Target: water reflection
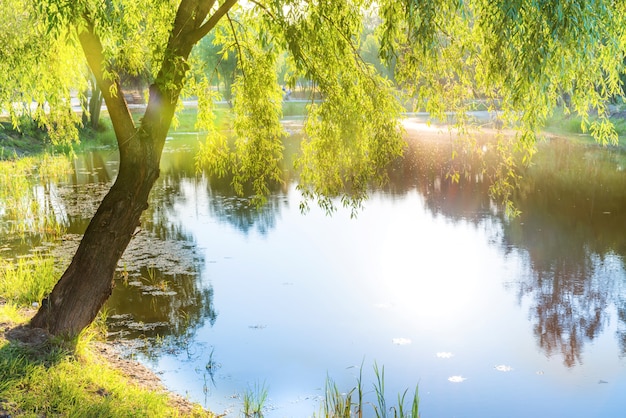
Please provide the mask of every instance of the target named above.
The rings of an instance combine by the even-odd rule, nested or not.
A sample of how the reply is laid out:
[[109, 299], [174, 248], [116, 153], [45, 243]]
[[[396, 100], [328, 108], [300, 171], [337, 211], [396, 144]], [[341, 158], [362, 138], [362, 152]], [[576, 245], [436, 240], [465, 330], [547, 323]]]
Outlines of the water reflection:
[[[626, 156], [614, 150], [602, 150], [562, 140], [555, 140], [541, 146], [534, 165], [523, 173], [523, 181], [514, 202], [523, 214], [517, 219], [507, 219], [488, 195], [489, 181], [480, 171], [472, 172], [455, 184], [446, 179], [451, 163], [452, 139], [446, 134], [427, 133], [410, 139], [404, 158], [396, 161], [389, 171], [390, 182], [382, 189], [385, 199], [401, 199], [417, 191], [433, 219], [444, 218], [455, 223], [465, 222], [478, 227], [485, 221], [498, 226], [489, 230], [491, 244], [510, 259], [520, 260], [522, 267], [513, 280], [504, 283], [528, 312], [537, 346], [548, 356], [558, 356], [568, 368], [583, 363], [584, 347], [606, 331], [614, 316], [618, 322], [615, 333], [622, 353], [626, 355], [626, 238], [624, 232], [626, 221]], [[272, 185], [267, 204], [259, 209], [251, 205], [249, 199], [233, 196], [229, 178], [210, 178], [196, 173], [193, 158], [198, 137], [188, 135], [171, 138], [164, 154], [161, 177], [151, 196], [149, 207], [143, 217], [141, 232], [121, 263], [115, 291], [108, 305], [111, 316], [110, 327], [118, 338], [168, 338], [177, 343], [190, 340], [194, 332], [205, 324], [212, 326], [218, 318], [213, 301], [213, 287], [201, 276], [207, 262], [197, 247], [202, 232], [185, 226], [180, 208], [188, 204], [207, 207], [210, 217], [244, 235], [269, 236], [289, 212], [288, 195], [298, 177], [290, 168], [298, 147], [299, 138], [291, 137], [286, 141], [285, 183]], [[116, 173], [117, 154], [109, 150], [82, 154], [75, 162], [75, 171], [66, 185], [46, 195], [55, 196], [54, 208], [61, 206], [68, 233], [79, 236]], [[174, 264], [176, 260], [188, 263], [183, 269]]]
[[624, 170], [625, 154], [614, 150], [600, 150], [596, 147], [556, 138], [542, 145], [533, 166], [524, 171], [520, 190], [514, 201], [522, 213], [519, 219], [505, 219], [489, 196], [489, 183], [480, 172], [471, 172], [456, 184], [445, 179], [452, 165], [450, 159], [452, 142], [440, 134], [439, 140], [423, 138], [410, 142], [404, 159], [397, 162], [390, 173], [391, 183], [385, 188], [391, 195], [403, 195], [416, 188], [424, 198], [425, 205], [435, 216], [441, 214], [452, 220], [469, 220], [475, 223], [488, 216], [498, 217], [503, 227], [503, 235], [495, 238], [506, 251], [526, 261], [526, 272], [518, 283], [505, 285], [516, 292], [520, 303], [526, 298], [530, 300], [529, 315], [538, 344], [548, 357], [559, 354], [567, 368], [581, 363], [584, 345], [599, 336], [609, 323], [612, 306], [617, 306], [619, 322], [618, 336], [623, 354], [626, 347], [626, 300], [623, 296], [626, 283], [626, 234], [626, 174]]
[[454, 138], [445, 133], [423, 133], [409, 137], [404, 157], [395, 162], [389, 171], [390, 183], [383, 189], [392, 195], [404, 195], [416, 189], [424, 198], [425, 206], [435, 215], [442, 215], [454, 221], [461, 220], [469, 220], [475, 223], [483, 219], [495, 209], [495, 204], [488, 194], [490, 184], [485, 177], [481, 169], [481, 161], [475, 158], [465, 162], [468, 168], [467, 175], [461, 176], [458, 182], [451, 182], [448, 175], [459, 161], [451, 158], [454, 145]]
[[213, 288], [202, 286], [196, 274], [187, 274], [172, 275], [154, 267], [144, 267], [137, 276], [119, 279], [113, 295], [107, 304], [109, 311], [109, 326], [110, 336], [115, 339], [140, 339], [146, 343], [142, 348], [149, 350], [154, 342], [155, 337], [172, 337], [168, 343], [182, 344], [191, 338], [195, 330], [203, 326], [207, 320], [212, 325], [218, 316], [213, 307]]
[[186, 184], [197, 181], [193, 161], [195, 136], [190, 136], [175, 148], [176, 152], [169, 148], [165, 154], [159, 179], [150, 196], [148, 208], [142, 216], [141, 229], [134, 238], [120, 263], [116, 277], [117, 286], [107, 304], [111, 314], [108, 323], [112, 339], [134, 340], [135, 348], [149, 356], [163, 349], [171, 350], [183, 348], [190, 343], [196, 330], [207, 324], [212, 325], [217, 317], [213, 300], [213, 288], [199, 278], [205, 261], [203, 254], [197, 250], [195, 231], [186, 230], [177, 214], [177, 205], [184, 204], [187, 197]]
[[[505, 244], [526, 254], [527, 272], [521, 281], [514, 286], [520, 301], [525, 297], [530, 298], [530, 314], [537, 342], [546, 355], [560, 354], [565, 365], [570, 367], [583, 362], [582, 355], [584, 345], [598, 337], [609, 324], [612, 306], [619, 306], [625, 280], [626, 240], [622, 226], [626, 224], [626, 178], [618, 163], [624, 155], [610, 150], [596, 152], [593, 148], [556, 138], [552, 143], [542, 145], [534, 166], [525, 172], [521, 190], [515, 200], [522, 213], [519, 219], [505, 223]], [[623, 328], [624, 316], [619, 316]]]

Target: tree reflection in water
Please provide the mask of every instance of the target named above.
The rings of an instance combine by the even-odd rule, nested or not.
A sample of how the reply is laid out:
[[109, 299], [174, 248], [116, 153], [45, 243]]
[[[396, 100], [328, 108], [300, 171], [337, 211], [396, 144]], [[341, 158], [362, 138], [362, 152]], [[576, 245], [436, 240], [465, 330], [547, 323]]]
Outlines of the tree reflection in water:
[[[514, 251], [527, 261], [527, 274], [517, 282], [504, 284], [516, 292], [520, 302], [530, 300], [530, 315], [538, 345], [548, 356], [561, 355], [566, 366], [571, 367], [581, 362], [584, 345], [599, 336], [608, 325], [611, 305], [618, 306], [620, 323], [619, 339], [626, 354], [626, 298], [621, 297], [625, 280], [626, 241], [623, 228], [626, 223], [626, 176], [623, 170], [625, 156], [621, 153], [556, 139], [541, 145], [533, 166], [525, 171], [515, 203], [522, 213], [519, 218], [509, 220], [489, 194], [488, 170], [483, 172], [482, 161], [492, 165], [496, 158], [487, 152], [483, 160], [467, 156], [459, 162], [451, 160], [454, 139], [448, 134], [428, 133], [410, 139], [404, 156], [389, 169], [389, 182], [382, 191], [392, 196], [403, 196], [416, 188], [423, 197], [425, 206], [435, 215], [442, 215], [455, 222], [470, 222], [478, 227], [488, 225], [494, 236], [493, 241], [508, 253]], [[268, 206], [258, 211], [231, 195], [228, 179], [211, 179], [209, 188], [214, 215], [246, 233], [254, 224], [262, 234], [272, 228], [282, 205], [286, 205], [285, 189], [274, 184]], [[456, 184], [448, 179], [448, 173], [460, 164], [468, 170]], [[477, 140], [486, 142], [494, 139], [486, 136]]]
[[[535, 322], [534, 331], [540, 347], [549, 355], [561, 353], [565, 364], [569, 367], [581, 362], [584, 344], [593, 340], [606, 328], [610, 318], [610, 307], [615, 306], [622, 312], [625, 279], [626, 241], [623, 227], [626, 223], [626, 173], [619, 167], [625, 156], [619, 152], [574, 144], [570, 141], [556, 139], [550, 144], [541, 146], [534, 166], [527, 170], [516, 203], [522, 212], [520, 219], [505, 223], [505, 240], [512, 246], [525, 250], [528, 255], [528, 275], [518, 286], [519, 299], [528, 296], [532, 299], [531, 317]], [[622, 329], [626, 316], [619, 314]], [[623, 341], [625, 335], [621, 332], [619, 338]]]
[[[393, 195], [403, 195], [416, 188], [420, 191], [426, 206], [434, 215], [443, 215], [455, 222], [469, 222], [477, 226], [496, 218], [501, 226], [491, 229], [496, 241], [507, 253], [514, 252], [527, 262], [526, 275], [517, 282], [504, 284], [516, 292], [520, 305], [527, 299], [530, 305], [530, 315], [537, 343], [547, 356], [561, 355], [566, 366], [571, 367], [581, 362], [584, 345], [599, 336], [609, 323], [612, 306], [618, 309], [618, 336], [622, 353], [626, 354], [626, 240], [624, 226], [626, 222], [626, 178], [624, 153], [575, 143], [570, 140], [554, 139], [548, 144], [541, 144], [532, 166], [524, 171], [520, 189], [513, 202], [522, 212], [519, 218], [508, 219], [489, 196], [489, 181], [480, 170], [471, 170], [455, 184], [445, 178], [452, 167], [451, 154], [453, 141], [444, 134], [433, 134], [411, 140], [404, 159], [397, 162], [390, 172], [391, 183], [384, 190]], [[480, 161], [470, 159], [465, 162], [466, 167], [480, 167]]]

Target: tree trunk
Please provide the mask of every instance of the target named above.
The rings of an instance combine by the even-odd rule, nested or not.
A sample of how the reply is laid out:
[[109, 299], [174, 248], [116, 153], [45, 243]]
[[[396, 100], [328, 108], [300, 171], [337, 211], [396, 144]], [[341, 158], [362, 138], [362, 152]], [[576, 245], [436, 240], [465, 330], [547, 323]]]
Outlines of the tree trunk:
[[140, 216], [147, 207], [147, 201], [149, 193], [158, 176], [158, 162], [139, 159], [124, 159], [120, 166], [119, 174], [113, 186], [103, 200], [88, 227], [77, 251], [70, 265], [31, 322], [32, 327], [44, 328], [54, 335], [75, 335], [92, 322], [100, 309], [112, 292], [114, 273], [118, 262], [139, 223]]
[[91, 323], [112, 292], [114, 275], [117, 264], [140, 222], [141, 215], [148, 206], [149, 193], [158, 177], [160, 160], [167, 132], [175, 110], [176, 100], [153, 85], [151, 89], [150, 100], [139, 130], [127, 126], [128, 131], [115, 130], [128, 140], [120, 145], [120, 165], [118, 175], [113, 185], [101, 203], [92, 219], [70, 264], [53, 290], [31, 321], [31, 326], [48, 330], [51, 334], [73, 336]]

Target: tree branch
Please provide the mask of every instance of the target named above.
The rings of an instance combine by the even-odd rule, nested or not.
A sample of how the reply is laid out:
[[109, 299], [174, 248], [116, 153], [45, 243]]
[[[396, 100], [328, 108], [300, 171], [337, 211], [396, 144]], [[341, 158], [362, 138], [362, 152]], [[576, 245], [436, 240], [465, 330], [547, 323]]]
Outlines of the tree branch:
[[188, 38], [194, 45], [196, 43], [211, 31], [217, 24], [220, 20], [239, 0], [226, 0], [207, 21], [199, 27], [193, 31], [189, 33]]
[[[238, 51], [239, 59], [243, 61], [245, 58], [242, 52], [240, 43], [239, 43], [235, 29], [231, 19], [230, 18], [229, 14], [226, 14], [233, 36], [236, 46]], [[244, 67], [242, 64], [241, 68], [242, 74], [245, 80], [245, 74]]]
[[106, 76], [104, 72], [104, 66], [105, 60], [101, 40], [95, 32], [93, 22], [85, 16], [86, 26], [81, 30], [79, 29], [78, 37], [88, 64], [100, 89], [108, 110], [116, 136], [120, 151], [136, 131], [136, 128], [128, 107], [121, 90], [121, 86], [118, 79], [113, 80]]
[[249, 0], [250, 2], [254, 4], [261, 9], [269, 16], [275, 21], [279, 21], [278, 20], [276, 17], [268, 8], [257, 1], [255, 0]]

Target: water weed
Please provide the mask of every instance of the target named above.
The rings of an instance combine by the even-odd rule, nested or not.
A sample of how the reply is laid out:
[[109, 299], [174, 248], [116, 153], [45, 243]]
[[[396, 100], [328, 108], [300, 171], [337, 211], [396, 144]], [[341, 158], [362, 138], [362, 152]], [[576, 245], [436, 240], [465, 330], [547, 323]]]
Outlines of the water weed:
[[[346, 392], [341, 392], [337, 387], [330, 377], [327, 378], [324, 397], [319, 418], [348, 418], [370, 416], [364, 412], [368, 402], [364, 402], [364, 395], [362, 375], [363, 367], [361, 366], [357, 382], [357, 386]], [[384, 418], [388, 417], [399, 418], [419, 418], [419, 401], [418, 388], [415, 389], [411, 403], [407, 408], [406, 397], [408, 389], [397, 396], [397, 404], [390, 407], [388, 407], [385, 395], [385, 378], [384, 367], [380, 368], [375, 362], [374, 368], [374, 372], [376, 379], [373, 388], [376, 397], [375, 402], [369, 405], [373, 410], [375, 418]], [[356, 399], [353, 398], [356, 393]]]
[[248, 388], [244, 394], [243, 399], [243, 413], [245, 418], [259, 418], [263, 417], [263, 409], [267, 400], [268, 390], [264, 382], [263, 384], [255, 383], [254, 388]]

